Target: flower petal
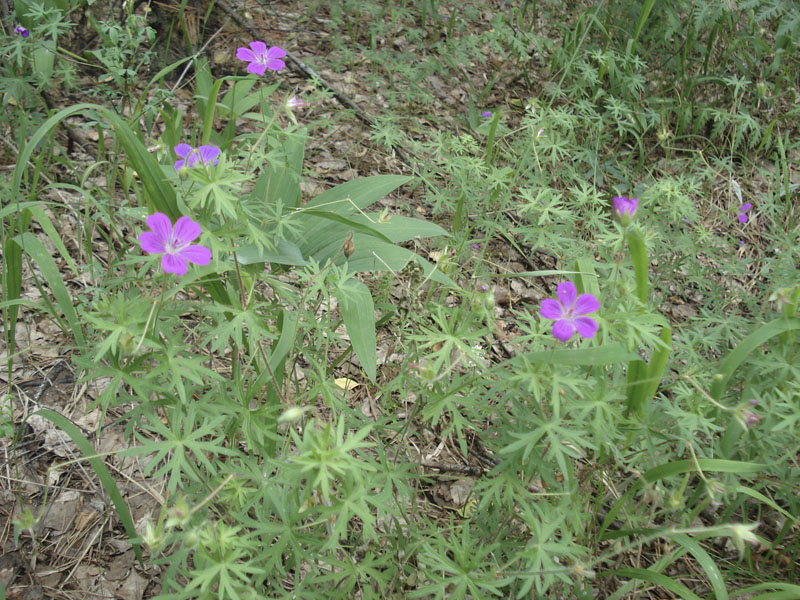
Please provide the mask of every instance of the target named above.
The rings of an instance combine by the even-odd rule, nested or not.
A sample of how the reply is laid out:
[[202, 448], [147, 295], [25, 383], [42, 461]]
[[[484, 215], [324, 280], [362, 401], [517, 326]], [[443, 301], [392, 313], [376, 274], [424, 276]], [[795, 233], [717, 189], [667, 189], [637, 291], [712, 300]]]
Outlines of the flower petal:
[[573, 282], [567, 281], [557, 285], [557, 295], [564, 309], [568, 309], [572, 307], [575, 302], [577, 291], [576, 287]]
[[752, 207], [752, 203], [749, 203], [749, 202], [742, 205], [739, 210], [741, 212], [745, 212], [749, 211]]
[[172, 223], [168, 216], [162, 213], [158, 212], [147, 217], [146, 222], [147, 226], [151, 229], [155, 236], [159, 238], [162, 244], [166, 244], [169, 240], [172, 234]]
[[182, 216], [176, 221], [173, 234], [173, 238], [177, 246], [180, 246], [188, 244], [198, 238], [202, 232], [201, 226], [197, 223], [187, 216]]
[[206, 165], [211, 164], [217, 164], [218, 162], [217, 158], [220, 154], [220, 148], [216, 146], [212, 145], [201, 145], [198, 149], [203, 161]]
[[543, 317], [549, 319], [560, 319], [563, 315], [562, 307], [559, 302], [553, 299], [546, 299], [542, 301], [539, 314]]
[[593, 338], [598, 329], [598, 323], [590, 317], [578, 317], [574, 319], [574, 324], [580, 336], [584, 338]]
[[251, 62], [258, 60], [253, 52], [250, 48], [241, 47], [237, 49], [236, 56], [239, 59], [244, 61]]
[[738, 219], [740, 223], [747, 223], [748, 221], [748, 217], [745, 213], [741, 213], [738, 215]]
[[249, 45], [253, 52], [257, 57], [263, 55], [267, 53], [267, 47], [265, 43], [261, 41], [252, 41]]
[[137, 237], [143, 251], [149, 253], [161, 253], [165, 252], [165, 248], [163, 240], [156, 234], [152, 232], [144, 232]]
[[178, 156], [184, 159], [186, 159], [189, 154], [193, 151], [193, 147], [191, 145], [184, 143], [180, 143], [173, 149]]
[[270, 70], [277, 71], [282, 70], [285, 66], [285, 62], [279, 59], [271, 59], [265, 64]]
[[596, 297], [591, 294], [583, 294], [576, 300], [574, 314], [579, 315], [584, 315], [599, 310], [600, 304]]
[[183, 159], [179, 159], [181, 160], [176, 161], [174, 165], [176, 171], [180, 171], [183, 167], [184, 166], [186, 161]]
[[252, 62], [248, 65], [247, 69], [249, 72], [258, 75], [262, 75], [266, 72], [266, 67], [264, 64], [257, 62]]
[[266, 57], [269, 59], [276, 59], [281, 58], [286, 56], [287, 54], [285, 50], [277, 46], [272, 46], [266, 53]]
[[210, 263], [212, 255], [210, 249], [200, 245], [191, 245], [179, 250], [178, 255], [182, 259], [194, 264], [204, 266]]
[[562, 318], [554, 323], [552, 331], [553, 336], [562, 341], [568, 341], [573, 336], [575, 329], [571, 321]]
[[178, 255], [170, 253], [165, 253], [162, 258], [161, 265], [163, 270], [168, 273], [172, 273], [178, 275], [182, 275], [186, 274], [188, 267], [188, 263]]
[[200, 153], [199, 149], [194, 149], [188, 156], [186, 159], [186, 167], [191, 168], [202, 161], [202, 157]]

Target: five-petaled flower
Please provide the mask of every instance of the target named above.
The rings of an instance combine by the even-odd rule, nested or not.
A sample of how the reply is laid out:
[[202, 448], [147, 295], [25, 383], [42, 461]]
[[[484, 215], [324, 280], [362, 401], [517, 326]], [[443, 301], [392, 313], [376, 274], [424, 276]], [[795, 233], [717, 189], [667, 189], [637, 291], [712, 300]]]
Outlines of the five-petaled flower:
[[639, 198], [630, 198], [617, 196], [613, 198], [613, 209], [617, 219], [623, 226], [629, 225], [633, 218], [638, 208]]
[[258, 41], [254, 41], [249, 44], [250, 48], [242, 47], [237, 49], [236, 58], [250, 63], [247, 68], [248, 72], [263, 76], [267, 68], [274, 71], [279, 71], [285, 67], [285, 62], [281, 58], [286, 56], [286, 51], [279, 47], [273, 46], [268, 48], [264, 42]]
[[552, 299], [546, 299], [542, 301], [539, 315], [545, 318], [555, 320], [552, 331], [553, 336], [562, 341], [568, 341], [574, 334], [576, 330], [582, 338], [592, 338], [598, 329], [598, 323], [593, 319], [584, 315], [599, 310], [600, 304], [596, 297], [590, 294], [581, 294], [578, 298], [576, 287], [573, 282], [567, 281], [557, 285], [557, 292], [558, 300]]
[[155, 213], [147, 217], [146, 222], [151, 231], [141, 233], [138, 238], [142, 248], [146, 252], [153, 254], [163, 254], [161, 265], [164, 271], [178, 275], [185, 275], [188, 269], [188, 262], [203, 266], [209, 264], [212, 256], [211, 251], [204, 246], [191, 244], [202, 232], [200, 225], [187, 216], [180, 217], [175, 223], [174, 228], [168, 216], [162, 213]]
[[752, 204], [748, 202], [744, 204], [739, 208], [738, 221], [741, 223], [748, 223], [748, 217], [747, 212], [752, 208]]
[[26, 38], [30, 35], [30, 31], [24, 27], [20, 26], [22, 25], [17, 25], [15, 28], [15, 32], [19, 35]]
[[206, 166], [213, 165], [217, 165], [219, 161], [220, 148], [212, 145], [202, 145], [197, 148], [193, 148], [190, 144], [182, 143], [174, 147], [174, 151], [182, 159], [175, 162], [175, 170], [180, 171], [184, 166], [190, 168], [201, 162]]

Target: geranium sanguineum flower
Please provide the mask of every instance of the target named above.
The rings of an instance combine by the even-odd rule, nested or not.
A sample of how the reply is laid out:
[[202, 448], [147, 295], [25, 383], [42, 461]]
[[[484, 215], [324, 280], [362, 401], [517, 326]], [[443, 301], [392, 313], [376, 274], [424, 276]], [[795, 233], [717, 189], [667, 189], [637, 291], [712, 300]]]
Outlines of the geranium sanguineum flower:
[[206, 166], [213, 165], [217, 165], [219, 161], [220, 148], [212, 145], [202, 145], [195, 149], [190, 144], [182, 143], [174, 147], [174, 151], [182, 159], [175, 162], [175, 168], [178, 172], [185, 166], [190, 168], [201, 162]]
[[187, 216], [180, 217], [175, 223], [174, 228], [168, 216], [162, 213], [155, 213], [147, 217], [146, 222], [151, 231], [140, 234], [138, 238], [143, 251], [153, 254], [163, 254], [161, 265], [164, 271], [178, 275], [185, 275], [188, 269], [188, 263], [204, 266], [209, 264], [212, 256], [211, 251], [204, 246], [191, 244], [202, 232], [200, 225]]
[[285, 67], [285, 62], [281, 58], [286, 56], [286, 51], [279, 47], [273, 46], [268, 48], [264, 42], [258, 41], [254, 41], [249, 44], [250, 48], [241, 47], [237, 49], [236, 58], [250, 63], [247, 68], [248, 72], [263, 76], [267, 68], [274, 71], [279, 71]]
[[738, 220], [741, 223], [748, 223], [748, 217], [747, 212], [752, 208], [752, 204], [748, 202], [743, 204], [739, 209]]
[[639, 198], [630, 198], [617, 196], [613, 198], [613, 209], [617, 219], [623, 226], [629, 225], [633, 218], [638, 208]]
[[30, 31], [24, 27], [20, 26], [22, 25], [17, 25], [15, 28], [15, 32], [19, 35], [26, 38], [30, 35]]
[[553, 336], [562, 341], [568, 341], [574, 334], [576, 330], [582, 338], [592, 338], [598, 329], [598, 323], [593, 319], [584, 315], [597, 311], [601, 306], [596, 297], [590, 294], [583, 294], [578, 297], [576, 286], [570, 280], [557, 285], [557, 293], [558, 299], [546, 299], [542, 301], [540, 309], [540, 316], [549, 319], [556, 319], [552, 331]]

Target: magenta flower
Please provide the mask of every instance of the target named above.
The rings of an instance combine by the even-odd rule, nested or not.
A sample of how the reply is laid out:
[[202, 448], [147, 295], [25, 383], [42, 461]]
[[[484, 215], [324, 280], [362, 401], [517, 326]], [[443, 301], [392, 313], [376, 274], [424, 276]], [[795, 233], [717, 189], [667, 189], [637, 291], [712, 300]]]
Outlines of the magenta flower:
[[153, 254], [163, 253], [161, 265], [165, 272], [180, 275], [186, 274], [188, 267], [188, 262], [202, 266], [210, 264], [212, 253], [207, 247], [189, 244], [199, 237], [202, 231], [200, 225], [187, 216], [180, 217], [175, 223], [174, 229], [168, 216], [162, 213], [156, 213], [147, 217], [146, 222], [151, 231], [141, 233], [138, 238], [143, 251]]
[[576, 286], [570, 280], [557, 285], [557, 292], [558, 300], [552, 299], [546, 299], [542, 301], [539, 315], [545, 318], [555, 320], [552, 331], [553, 336], [562, 341], [568, 341], [574, 334], [576, 330], [582, 338], [592, 338], [598, 329], [598, 325], [595, 320], [584, 315], [596, 311], [600, 308], [600, 304], [596, 297], [590, 294], [583, 294], [578, 297]]
[[213, 165], [217, 165], [219, 161], [220, 148], [212, 145], [202, 145], [195, 149], [190, 144], [182, 143], [174, 147], [174, 151], [182, 159], [175, 162], [175, 170], [180, 171], [184, 166], [191, 168], [201, 162], [206, 166]]
[[629, 225], [633, 218], [638, 208], [639, 198], [630, 198], [617, 196], [613, 198], [613, 209], [617, 219], [623, 226]]
[[285, 67], [285, 62], [281, 58], [286, 56], [286, 51], [279, 47], [273, 46], [268, 49], [265, 43], [260, 41], [255, 41], [250, 43], [250, 48], [241, 47], [237, 49], [236, 58], [250, 63], [247, 68], [248, 72], [263, 76], [267, 68], [274, 71], [279, 71]]
[[492, 116], [492, 115], [491, 111], [485, 111], [481, 113], [481, 116], [484, 118], [488, 118]]
[[15, 32], [19, 35], [25, 38], [26, 38], [30, 35], [30, 31], [18, 24], [15, 28]]
[[747, 212], [752, 208], [752, 204], [748, 202], [742, 205], [739, 209], [738, 219], [740, 223], [748, 223], [748, 217]]

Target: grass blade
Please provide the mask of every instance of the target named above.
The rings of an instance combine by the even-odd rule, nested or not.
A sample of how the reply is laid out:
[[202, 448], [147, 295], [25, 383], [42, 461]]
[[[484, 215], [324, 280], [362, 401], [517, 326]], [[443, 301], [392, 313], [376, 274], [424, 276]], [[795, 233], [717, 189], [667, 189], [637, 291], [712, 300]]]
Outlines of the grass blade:
[[143, 567], [140, 543], [136, 541], [137, 535], [131, 515], [113, 478], [105, 465], [89, 442], [84, 436], [78, 427], [62, 415], [49, 409], [41, 409], [32, 414], [38, 415], [50, 421], [57, 427], [69, 435], [72, 440], [87, 460], [97, 475], [103, 487], [108, 494], [125, 529], [138, 560]]

